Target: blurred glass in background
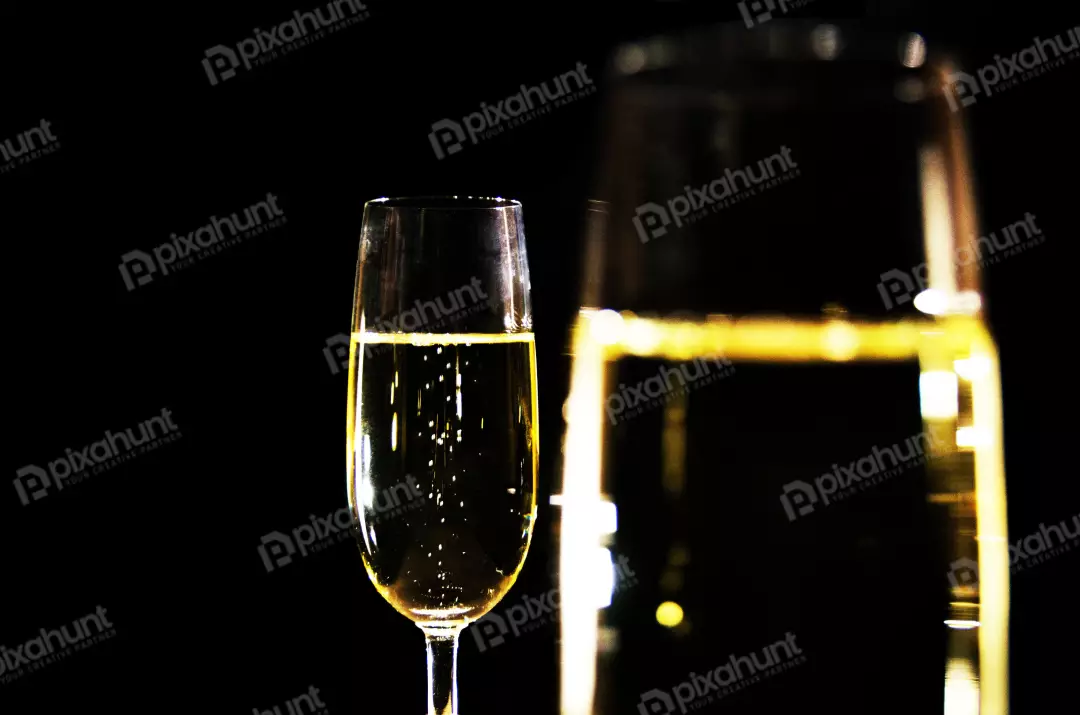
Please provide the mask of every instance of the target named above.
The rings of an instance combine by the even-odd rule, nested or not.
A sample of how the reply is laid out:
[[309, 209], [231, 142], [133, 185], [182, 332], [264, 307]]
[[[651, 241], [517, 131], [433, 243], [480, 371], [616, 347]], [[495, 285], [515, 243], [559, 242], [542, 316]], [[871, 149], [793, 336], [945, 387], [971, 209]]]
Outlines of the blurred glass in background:
[[[918, 36], [772, 18], [767, 23], [723, 25], [622, 47], [614, 57], [603, 156], [589, 213], [583, 304], [572, 338], [574, 363], [566, 414], [560, 542], [561, 644], [560, 696], [562, 713], [774, 712], [811, 705], [837, 713], [1004, 713], [1007, 708], [1008, 563], [997, 352], [984, 323], [977, 257], [981, 247], [970, 168], [949, 58]], [[1035, 228], [1018, 221], [1013, 236]]]

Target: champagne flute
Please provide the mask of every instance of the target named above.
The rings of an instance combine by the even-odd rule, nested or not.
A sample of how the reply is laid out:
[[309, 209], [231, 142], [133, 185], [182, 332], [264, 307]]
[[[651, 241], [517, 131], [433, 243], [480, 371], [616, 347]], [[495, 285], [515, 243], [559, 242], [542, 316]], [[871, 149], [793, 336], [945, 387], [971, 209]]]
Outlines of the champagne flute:
[[530, 286], [520, 202], [500, 198], [426, 197], [371, 200], [365, 206], [353, 309], [347, 427], [348, 496], [365, 568], [380, 595], [424, 632], [427, 645], [428, 715], [457, 715], [456, 659], [459, 635], [466, 626], [491, 610], [513, 585], [526, 557], [534, 528], [538, 438], [535, 353], [530, 304]]

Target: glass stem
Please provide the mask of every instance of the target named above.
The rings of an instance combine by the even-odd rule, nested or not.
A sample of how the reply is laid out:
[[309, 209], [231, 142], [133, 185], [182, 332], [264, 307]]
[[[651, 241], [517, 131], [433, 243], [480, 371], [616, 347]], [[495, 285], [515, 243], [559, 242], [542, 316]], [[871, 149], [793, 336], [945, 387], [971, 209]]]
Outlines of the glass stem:
[[421, 627], [425, 634], [427, 655], [428, 715], [458, 715], [457, 672], [457, 656], [460, 627]]

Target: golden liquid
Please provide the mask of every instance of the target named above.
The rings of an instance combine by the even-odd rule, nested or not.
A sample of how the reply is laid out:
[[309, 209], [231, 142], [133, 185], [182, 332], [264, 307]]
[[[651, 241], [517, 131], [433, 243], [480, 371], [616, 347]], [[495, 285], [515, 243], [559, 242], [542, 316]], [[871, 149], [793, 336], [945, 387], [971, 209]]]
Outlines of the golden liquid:
[[397, 334], [357, 333], [351, 342], [348, 423], [348, 491], [366, 571], [380, 593], [403, 615], [422, 625], [465, 624], [486, 614], [512, 586], [525, 559], [533, 531], [538, 450], [535, 353], [533, 334]]
[[[929, 500], [947, 510], [952, 543], [946, 545], [951, 560], [965, 559], [978, 564], [978, 583], [959, 583], [952, 588], [948, 619], [942, 626], [947, 635], [947, 660], [942, 665], [945, 715], [1000, 715], [1007, 710], [1008, 562], [998, 366], [995, 346], [980, 319], [963, 316], [921, 321], [860, 323], [844, 320], [732, 319], [721, 315], [700, 320], [642, 318], [630, 313], [586, 309], [581, 312], [574, 330], [574, 361], [567, 415], [560, 575], [562, 610], [562, 712], [572, 715], [591, 713], [597, 685], [598, 621], [589, 560], [580, 557], [607, 540], [591, 523], [595, 502], [603, 499], [604, 402], [614, 386], [608, 384], [608, 365], [626, 356], [677, 361], [717, 357], [763, 363], [840, 363], [856, 361], [919, 362], [920, 396], [924, 429], [934, 436]], [[678, 400], [666, 409], [663, 434], [665, 482], [678, 464], [666, 464], [685, 441]]]

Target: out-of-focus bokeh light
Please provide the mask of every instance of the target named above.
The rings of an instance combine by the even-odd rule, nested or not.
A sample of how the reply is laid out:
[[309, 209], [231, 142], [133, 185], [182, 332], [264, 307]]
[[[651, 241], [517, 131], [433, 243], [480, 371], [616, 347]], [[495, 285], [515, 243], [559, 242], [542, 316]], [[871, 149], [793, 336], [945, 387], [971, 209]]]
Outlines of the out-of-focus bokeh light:
[[849, 324], [841, 322], [837, 322], [825, 328], [824, 349], [827, 358], [836, 361], [849, 361], [856, 355], [860, 343], [858, 332], [854, 327]]
[[906, 67], [913, 68], [918, 68], [925, 62], [926, 54], [926, 44], [924, 38], [920, 35], [916, 33], [911, 33], [905, 37], [902, 53], [902, 62]]
[[598, 529], [601, 534], [614, 534], [617, 530], [617, 508], [615, 504], [609, 501], [601, 501], [597, 506], [597, 515]]
[[990, 444], [991, 440], [990, 436], [986, 431], [974, 426], [957, 427], [955, 439], [958, 448], [972, 448], [980, 446], [986, 446]]
[[958, 382], [956, 374], [950, 371], [927, 371], [921, 373], [919, 382], [920, 390], [921, 411], [923, 418], [938, 419], [949, 419], [958, 416]]
[[914, 300], [914, 305], [917, 310], [926, 314], [933, 315], [944, 315], [948, 310], [948, 296], [942, 291], [934, 289], [928, 289], [917, 294]]
[[961, 378], [970, 381], [983, 377], [989, 374], [991, 366], [990, 360], [984, 356], [973, 356], [968, 358], [954, 360], [954, 370]]
[[621, 73], [629, 75], [638, 72], [645, 67], [647, 56], [645, 49], [640, 44], [634, 44], [623, 47], [619, 52], [616, 57], [615, 63], [617, 68]]
[[821, 59], [826, 60], [832, 60], [837, 58], [841, 49], [842, 39], [840, 31], [836, 26], [830, 25], [820, 25], [814, 29], [811, 40], [814, 53]]
[[921, 292], [914, 298], [914, 307], [925, 314], [938, 316], [948, 314], [975, 314], [982, 308], [981, 296], [976, 291], [963, 291], [951, 294], [944, 291], [931, 288]]
[[670, 628], [677, 626], [683, 621], [684, 615], [682, 607], [675, 602], [667, 601], [659, 605], [656, 611], [656, 618], [658, 623], [663, 626]]
[[901, 101], [907, 103], [914, 103], [924, 100], [927, 94], [927, 87], [925, 82], [919, 78], [913, 77], [908, 77], [898, 82], [895, 88], [895, 96]]
[[593, 341], [602, 345], [610, 345], [618, 341], [623, 325], [623, 316], [613, 310], [603, 310], [596, 312], [591, 316], [587, 324]]

